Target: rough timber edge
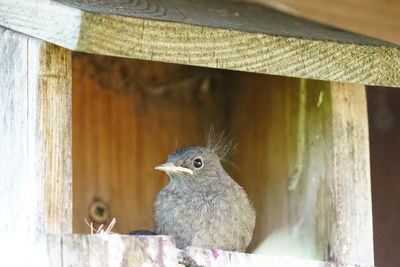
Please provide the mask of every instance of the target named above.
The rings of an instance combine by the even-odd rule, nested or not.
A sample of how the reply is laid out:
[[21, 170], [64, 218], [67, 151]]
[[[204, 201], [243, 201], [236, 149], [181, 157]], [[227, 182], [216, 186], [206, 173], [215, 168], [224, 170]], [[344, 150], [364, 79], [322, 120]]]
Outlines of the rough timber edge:
[[224, 69], [303, 78], [354, 83], [369, 85], [400, 86], [400, 48], [396, 47], [349, 44], [270, 35], [262, 33], [251, 33], [232, 30], [212, 28], [173, 22], [160, 21], [115, 15], [108, 15], [86, 12], [52, 2], [47, 4], [8, 0], [3, 0], [0, 4], [0, 25], [55, 44], [77, 51], [123, 57]]
[[188, 266], [208, 266], [212, 267], [223, 266], [239, 267], [240, 266], [260, 266], [283, 267], [295, 266], [320, 267], [361, 267], [361, 265], [351, 264], [344, 264], [311, 260], [298, 259], [291, 257], [270, 256], [266, 255], [241, 253], [224, 251], [220, 250], [189, 247], [183, 250], [176, 248], [174, 239], [169, 236], [132, 236], [113, 234], [98, 234], [94, 235], [76, 234], [65, 234], [61, 235], [47, 235], [50, 266], [74, 266], [82, 264], [82, 262], [90, 262], [92, 266], [129, 266], [148, 265], [177, 267], [185, 265]]
[[262, 33], [277, 36], [329, 41], [351, 44], [369, 45], [398, 47], [397, 45], [373, 38], [353, 33], [304, 19], [267, 7], [263, 5], [249, 2], [226, 0], [165, 0], [163, 1], [157, 0], [50, 0], [88, 12], [100, 14], [111, 14], [145, 19], [196, 25], [212, 28], [233, 30], [245, 32]]
[[78, 9], [72, 8], [47, 0], [40, 1], [36, 0], [0, 0], [0, 26], [11, 29], [48, 42], [53, 43], [71, 50], [75, 50], [79, 38], [81, 19], [81, 11]]

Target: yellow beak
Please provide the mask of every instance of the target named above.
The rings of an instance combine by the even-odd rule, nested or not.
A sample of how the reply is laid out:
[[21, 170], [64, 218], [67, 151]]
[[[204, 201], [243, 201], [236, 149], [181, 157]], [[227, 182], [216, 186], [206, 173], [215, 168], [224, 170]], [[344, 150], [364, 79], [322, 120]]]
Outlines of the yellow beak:
[[183, 172], [188, 173], [192, 175], [193, 175], [193, 171], [191, 169], [177, 166], [173, 165], [175, 164], [170, 163], [167, 163], [156, 166], [155, 169], [158, 170], [163, 171], [167, 173], [172, 173]]

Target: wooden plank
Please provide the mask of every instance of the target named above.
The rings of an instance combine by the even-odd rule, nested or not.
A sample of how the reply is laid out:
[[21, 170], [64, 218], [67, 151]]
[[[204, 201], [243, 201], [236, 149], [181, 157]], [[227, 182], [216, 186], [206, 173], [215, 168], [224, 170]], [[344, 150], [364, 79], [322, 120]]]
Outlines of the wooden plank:
[[[174, 244], [174, 240], [166, 236], [148, 237], [150, 236], [135, 237], [112, 234], [92, 235], [76, 235], [61, 235], [63, 236], [51, 235], [48, 237], [49, 243], [49, 255], [51, 255], [53, 261], [51, 266], [67, 266], [84, 267], [94, 266], [103, 267], [107, 266], [111, 267], [126, 266], [168, 266], [179, 267], [183, 265], [178, 264], [178, 250]], [[61, 265], [56, 264], [62, 261]]]
[[54, 0], [57, 2], [90, 12], [105, 14], [112, 14], [154, 20], [166, 21], [189, 24], [221, 29], [227, 29], [246, 32], [262, 33], [277, 36], [290, 37], [314, 40], [333, 41], [342, 43], [383, 46], [393, 46], [395, 45], [375, 39], [332, 28], [283, 13], [258, 5], [222, 0], [217, 1], [201, 0], [188, 1], [182, 0], [171, 0], [163, 2], [155, 0], [129, 1], [122, 0], [102, 1], [100, 5], [97, 0]]
[[369, 169], [368, 125], [364, 90], [363, 86], [291, 79], [254, 75], [246, 75], [238, 73], [231, 77], [232, 89], [232, 113], [231, 121], [233, 136], [240, 145], [233, 159], [238, 166], [238, 170], [232, 170], [232, 175], [245, 187], [255, 206], [257, 213], [257, 222], [253, 242], [250, 249], [265, 253], [345, 263], [368, 265], [374, 265], [373, 251], [370, 176]]
[[37, 137], [40, 138], [42, 155], [40, 169], [43, 174], [44, 198], [46, 212], [45, 217], [46, 233], [70, 233], [72, 229], [72, 121], [72, 116], [71, 52], [63, 48], [47, 43], [43, 43], [40, 48], [39, 69], [38, 77], [31, 81], [33, 86], [36, 82], [38, 89], [38, 98], [36, 124]]
[[197, 145], [205, 145], [205, 140], [211, 125], [218, 131], [226, 128], [226, 116], [225, 80], [220, 71], [210, 70], [187, 66], [75, 53], [73, 57], [73, 124], [74, 200], [73, 217], [74, 233], [89, 233], [89, 229], [85, 223], [84, 218], [100, 223], [92, 218], [89, 208], [97, 199], [105, 202], [108, 216], [106, 222], [114, 217], [118, 220], [114, 230], [125, 234], [133, 230], [143, 229], [154, 230], [153, 213], [153, 202], [157, 194], [167, 182], [165, 174], [155, 171], [153, 167], [167, 160], [168, 154], [181, 147]]
[[228, 266], [232, 267], [253, 266], [289, 267], [289, 266], [310, 267], [357, 267], [368, 266], [370, 265], [348, 264], [344, 264], [333, 262], [327, 262], [312, 260], [308, 260], [284, 256], [271, 256], [256, 254], [237, 253], [217, 250], [209, 250], [189, 247], [187, 255], [189, 255], [198, 265], [202, 266], [219, 267]]
[[[29, 34], [77, 51], [192, 65], [252, 72], [365, 84], [393, 86], [400, 85], [400, 50], [398, 46], [348, 33], [309, 22], [279, 13], [263, 7], [216, 1], [208, 1], [209, 8], [203, 9], [204, 2], [169, 1], [163, 5], [154, 1], [132, 2], [104, 1], [98, 6], [95, 1], [65, 2], [86, 10], [124, 15], [107, 15], [100, 13], [85, 12], [53, 3], [52, 5], [30, 5], [20, 1], [8, 0], [0, 4], [0, 25]], [[47, 26], [49, 20], [53, 22], [51, 35]], [[71, 21], [66, 30], [65, 21]], [[21, 9], [27, 11], [21, 15]]]
[[93, 266], [102, 267], [111, 266], [116, 267], [121, 266], [163, 266], [168, 267], [191, 266], [229, 267], [250, 266], [264, 266], [285, 267], [289, 266], [326, 267], [354, 267], [362, 265], [344, 265], [336, 263], [302, 260], [284, 257], [274, 257], [262, 255], [239, 253], [216, 250], [210, 250], [190, 247], [184, 250], [180, 250], [175, 247], [174, 240], [166, 236], [137, 236], [109, 235], [105, 234], [99, 235], [76, 235], [49, 236], [50, 251], [50, 255], [57, 256], [62, 261], [63, 265], [51, 265], [54, 266], [73, 266], [80, 267]]
[[331, 83], [332, 111], [334, 179], [327, 180], [330, 190], [335, 189], [335, 195], [332, 195], [331, 204], [334, 204], [335, 209], [331, 210], [336, 221], [337, 225], [332, 225], [331, 231], [332, 239], [336, 241], [330, 243], [333, 255], [339, 255], [336, 259], [340, 262], [347, 262], [365, 264], [373, 264], [374, 260], [373, 253], [372, 207], [370, 175], [368, 120], [366, 103], [365, 88], [362, 86], [354, 86], [338, 83]]
[[41, 0], [13, 1], [4, 0], [0, 4], [0, 25], [31, 36], [54, 43], [66, 48], [75, 49], [79, 38], [80, 25], [81, 19], [81, 13], [79, 10], [66, 7], [53, 2], [49, 0]]
[[400, 2], [395, 0], [386, 0], [382, 1], [368, 0], [336, 0], [332, 1], [316, 0], [303, 1], [291, 0], [251, 0], [248, 2], [257, 2], [294, 15], [343, 29], [390, 42], [400, 45], [400, 22], [398, 18], [400, 17]]
[[[70, 233], [72, 229], [71, 216], [72, 212], [71, 185], [72, 176], [71, 169], [71, 131], [70, 118], [71, 112], [70, 93], [71, 89], [70, 64], [70, 51], [0, 28], [0, 60], [3, 64], [0, 68], [0, 113], [3, 117], [0, 127], [2, 139], [0, 150], [4, 155], [0, 160], [0, 208], [4, 215], [0, 221], [0, 230], [1, 234], [0, 243], [4, 262], [19, 266], [35, 263], [41, 266], [47, 266], [47, 257], [45, 247], [45, 233]], [[21, 250], [25, 253], [22, 258], [20, 254]]]

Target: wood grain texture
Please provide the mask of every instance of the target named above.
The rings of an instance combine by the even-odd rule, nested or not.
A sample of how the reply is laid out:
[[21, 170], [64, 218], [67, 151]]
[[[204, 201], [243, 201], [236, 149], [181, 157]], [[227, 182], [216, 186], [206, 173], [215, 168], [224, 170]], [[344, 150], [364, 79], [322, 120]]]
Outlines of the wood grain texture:
[[291, 0], [251, 0], [248, 2], [257, 2], [291, 14], [297, 15], [307, 19], [322, 23], [343, 29], [390, 42], [400, 45], [400, 37], [398, 33], [400, 32], [400, 2], [395, 0], [386, 0], [382, 1], [368, 0], [336, 0], [332, 1], [316, 0], [303, 1]]
[[95, 0], [55, 0], [57, 2], [78, 8], [78, 9], [101, 14], [112, 14], [145, 19], [181, 23], [213, 28], [235, 30], [235, 31], [261, 33], [275, 36], [290, 37], [314, 40], [333, 41], [341, 43], [369, 45], [384, 46], [393, 46], [395, 45], [375, 39], [329, 27], [289, 15], [260, 5], [224, 0], [215, 1], [209, 0], [194, 0], [190, 1], [182, 0], [171, 0], [162, 2], [157, 0], [105, 0], [101, 1]]
[[284, 257], [273, 257], [262, 255], [238, 253], [216, 250], [210, 250], [190, 247], [184, 250], [180, 250], [175, 247], [174, 241], [165, 236], [146, 236], [138, 237], [115, 235], [50, 235], [48, 238], [50, 246], [50, 254], [53, 261], [52, 267], [65, 266], [87, 267], [91, 266], [102, 267], [110, 266], [114, 267], [125, 266], [129, 267], [134, 266], [163, 266], [168, 267], [191, 266], [228, 267], [251, 266], [264, 266], [285, 267], [289, 266], [310, 267], [354, 267], [362, 265], [344, 265], [336, 263], [302, 260]]
[[38, 115], [36, 119], [38, 136], [41, 140], [43, 153], [40, 167], [43, 174], [43, 184], [45, 192], [45, 217], [46, 233], [72, 233], [72, 97], [71, 52], [63, 48], [45, 42], [41, 46], [39, 62], [39, 74], [36, 82], [38, 87], [38, 98], [40, 102], [38, 106]]
[[221, 29], [213, 29], [185, 24], [171, 23], [123, 17], [112, 15], [96, 15], [85, 13], [82, 18], [81, 34], [77, 50], [87, 52], [168, 62], [224, 69], [318, 79], [350, 82], [364, 84], [383, 84], [389, 86], [400, 84], [400, 49], [395, 47], [377, 46], [370, 46], [293, 38], [241, 32]]
[[331, 231], [332, 238], [337, 242], [331, 242], [331, 247], [333, 254], [340, 255], [339, 262], [348, 262], [366, 264], [373, 264], [373, 241], [372, 218], [372, 206], [370, 176], [368, 120], [366, 102], [365, 90], [363, 86], [350, 86], [346, 84], [338, 83], [331, 83], [332, 108], [333, 146], [334, 179], [327, 180], [329, 188], [337, 190], [331, 201], [334, 206], [334, 216], [337, 224]]
[[[12, 259], [12, 263], [18, 266], [32, 262], [46, 267], [45, 233], [70, 233], [72, 229], [71, 153], [71, 105], [70, 52], [62, 48], [27, 37], [8, 30], [0, 29], [0, 60], [3, 64], [0, 68], [0, 113], [3, 119], [0, 128], [2, 139], [0, 150], [3, 154], [0, 160], [0, 203], [3, 214], [0, 224], [1, 240], [0, 246], [4, 256], [3, 261], [8, 263], [7, 259]], [[23, 257], [19, 256], [21, 251], [25, 253]]]
[[[251, 250], [263, 243], [265, 253], [320, 259], [336, 262], [373, 265], [373, 251], [371, 201], [369, 166], [368, 129], [364, 88], [360, 86], [301, 80], [276, 78], [265, 76], [237, 74], [231, 80], [233, 85], [231, 125], [234, 139], [239, 143], [238, 149], [233, 158], [239, 169], [231, 173], [247, 190], [255, 206], [257, 213], [257, 223]], [[292, 187], [291, 183], [294, 174], [298, 180], [296, 186]], [[305, 143], [302, 150], [298, 148], [302, 139]], [[304, 105], [304, 118], [300, 114], [302, 109], [300, 105]], [[299, 123], [305, 123], [304, 127], [299, 127]], [[301, 95], [302, 91], [305, 95], [304, 100]]]
[[69, 8], [49, 0], [26, 0], [22, 1], [2, 0], [0, 3], [0, 25], [31, 36], [57, 44], [69, 49], [73, 49], [76, 47], [79, 37], [81, 14], [80, 10]]
[[170, 237], [164, 236], [150, 237], [146, 236], [140, 237], [136, 237], [116, 235], [76, 235], [48, 235], [50, 265], [55, 267], [62, 266], [87, 267], [91, 266], [96, 267], [150, 266], [170, 266], [179, 267], [183, 265], [178, 264], [178, 250], [175, 246], [174, 241]]
[[115, 217], [117, 221], [114, 231], [121, 233], [142, 229], [153, 230], [152, 205], [156, 195], [167, 182], [165, 174], [154, 170], [155, 166], [164, 162], [169, 154], [180, 147], [198, 145], [204, 145], [208, 131], [213, 124], [217, 131], [225, 128], [227, 114], [225, 110], [226, 104], [223, 93], [225, 85], [219, 72], [185, 66], [135, 60], [119, 59], [111, 57], [102, 57], [79, 53], [73, 55], [73, 105], [74, 211], [74, 232], [88, 233], [89, 229], [85, 223], [84, 218], [90, 219], [95, 222], [89, 213], [89, 206], [96, 200], [101, 200], [108, 204], [110, 218]]
[[[54, 4], [59, 13], [54, 17], [53, 6], [43, 5], [31, 6], [10, 0], [0, 4], [0, 25], [32, 35], [74, 50], [92, 53], [208, 67], [307, 78], [375, 85], [395, 86], [400, 84], [400, 48], [394, 45], [350, 34], [298, 19], [257, 6], [211, 1], [210, 8], [201, 9], [198, 2], [193, 2], [193, 6], [179, 2], [184, 6], [180, 9], [169, 0], [165, 7], [158, 2], [150, 1], [129, 2], [103, 1], [76, 1], [69, 3], [84, 9], [105, 12], [109, 14], [82, 12], [80, 19], [72, 10], [80, 10]], [[50, 34], [43, 24], [49, 20], [54, 21], [55, 34]], [[30, 10], [33, 17], [28, 20], [18, 12], [22, 7], [26, 10]], [[64, 31], [62, 25], [70, 19], [69, 29]], [[130, 17], [118, 15], [109, 15], [114, 14], [133, 15], [138, 17]]]

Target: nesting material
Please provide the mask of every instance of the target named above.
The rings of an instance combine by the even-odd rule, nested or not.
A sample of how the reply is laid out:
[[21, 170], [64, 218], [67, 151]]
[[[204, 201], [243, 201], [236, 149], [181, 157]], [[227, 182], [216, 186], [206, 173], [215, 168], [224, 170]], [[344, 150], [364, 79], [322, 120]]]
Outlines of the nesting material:
[[89, 223], [86, 218], [84, 218], [85, 222], [89, 227], [92, 235], [95, 234], [117, 234], [111, 231], [115, 225], [116, 224], [116, 220], [115, 217], [114, 217], [109, 224], [105, 230], [103, 230], [104, 226], [104, 224], [101, 224], [97, 229], [94, 227], [92, 222]]

